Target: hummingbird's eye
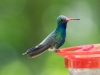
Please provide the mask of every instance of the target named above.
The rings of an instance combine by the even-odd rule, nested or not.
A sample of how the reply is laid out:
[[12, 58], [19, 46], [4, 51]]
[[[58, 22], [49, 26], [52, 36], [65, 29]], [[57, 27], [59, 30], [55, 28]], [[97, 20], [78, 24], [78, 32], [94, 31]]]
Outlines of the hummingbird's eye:
[[62, 21], [63, 21], [63, 19], [59, 20]]

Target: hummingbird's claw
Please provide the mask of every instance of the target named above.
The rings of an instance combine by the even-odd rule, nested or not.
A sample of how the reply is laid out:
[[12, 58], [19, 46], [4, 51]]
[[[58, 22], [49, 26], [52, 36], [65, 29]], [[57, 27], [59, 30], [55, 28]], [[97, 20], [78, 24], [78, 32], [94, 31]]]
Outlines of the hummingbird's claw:
[[56, 48], [55, 52], [59, 52], [61, 50], [57, 49]]

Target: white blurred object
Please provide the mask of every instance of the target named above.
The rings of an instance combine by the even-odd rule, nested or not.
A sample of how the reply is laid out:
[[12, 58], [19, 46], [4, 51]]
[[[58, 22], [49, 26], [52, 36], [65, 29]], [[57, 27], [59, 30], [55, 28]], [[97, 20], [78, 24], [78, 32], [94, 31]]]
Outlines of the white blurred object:
[[100, 75], [100, 69], [95, 68], [93, 69], [83, 69], [85, 68], [81, 69], [69, 68], [68, 70], [70, 74], [71, 75]]

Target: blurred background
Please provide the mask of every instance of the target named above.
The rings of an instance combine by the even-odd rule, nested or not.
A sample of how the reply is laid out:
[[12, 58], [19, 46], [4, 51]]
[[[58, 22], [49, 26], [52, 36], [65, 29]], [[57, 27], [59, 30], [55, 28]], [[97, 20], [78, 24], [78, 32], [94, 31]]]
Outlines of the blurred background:
[[45, 53], [38, 57], [33, 59], [29, 58], [26, 56], [22, 56], [22, 53], [26, 51], [27, 49], [36, 45], [42, 41], [48, 34], [56, 28], [56, 20], [59, 15], [64, 15], [68, 17], [78, 18], [82, 19], [79, 21], [71, 21], [68, 23], [67, 32], [67, 36], [65, 44], [62, 47], [62, 48], [71, 46], [82, 45], [86, 44], [99, 43], [100, 41], [100, 5], [99, 0], [0, 0], [0, 75], [69, 75], [67, 70], [64, 65], [64, 60], [61, 56], [57, 55], [53, 52], [46, 51]]

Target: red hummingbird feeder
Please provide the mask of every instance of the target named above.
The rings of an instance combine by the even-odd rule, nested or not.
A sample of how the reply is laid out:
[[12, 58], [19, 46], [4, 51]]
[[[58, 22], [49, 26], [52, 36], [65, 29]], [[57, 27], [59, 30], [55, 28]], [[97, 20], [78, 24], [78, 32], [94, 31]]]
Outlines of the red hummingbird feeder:
[[100, 44], [91, 44], [89, 45], [75, 46], [74, 47], [64, 48], [57, 52], [57, 54], [58, 54], [64, 57], [65, 63], [65, 67], [69, 69], [68, 70], [70, 74], [71, 75], [100, 75]]

